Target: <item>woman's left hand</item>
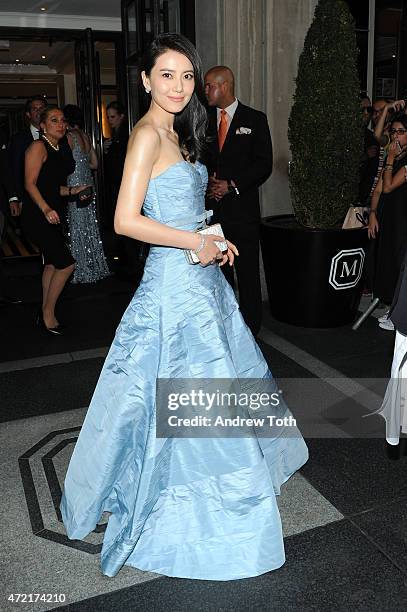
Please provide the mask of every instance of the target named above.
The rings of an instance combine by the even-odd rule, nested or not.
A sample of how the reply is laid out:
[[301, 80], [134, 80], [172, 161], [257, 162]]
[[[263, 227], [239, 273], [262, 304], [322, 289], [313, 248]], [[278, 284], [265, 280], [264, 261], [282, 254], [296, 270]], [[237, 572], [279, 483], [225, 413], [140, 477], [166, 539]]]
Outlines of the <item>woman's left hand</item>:
[[230, 241], [226, 240], [227, 245], [228, 247], [227, 251], [223, 253], [222, 258], [220, 258], [217, 262], [219, 266], [222, 266], [229, 261], [229, 265], [232, 266], [234, 262], [235, 255], [239, 257], [239, 253], [236, 246], [232, 243]]

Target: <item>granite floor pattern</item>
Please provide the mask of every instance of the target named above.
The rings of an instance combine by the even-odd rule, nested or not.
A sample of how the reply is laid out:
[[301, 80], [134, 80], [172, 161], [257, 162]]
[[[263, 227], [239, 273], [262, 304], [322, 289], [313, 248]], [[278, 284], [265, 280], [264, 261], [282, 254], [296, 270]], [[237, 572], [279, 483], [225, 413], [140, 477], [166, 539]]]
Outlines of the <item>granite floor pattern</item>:
[[[156, 575], [125, 568], [112, 580], [101, 575], [98, 569], [100, 545], [104, 532], [92, 533], [82, 542], [71, 542], [66, 538], [58, 510], [61, 486], [68, 462], [86, 410], [82, 409], [12, 421], [3, 423], [0, 430], [0, 459], [2, 467], [2, 490], [1, 513], [3, 517], [3, 528], [0, 543], [2, 550], [8, 552], [2, 556], [2, 587], [5, 595], [12, 593], [53, 592], [64, 593], [68, 603], [99, 594], [133, 585], [137, 582], [157, 578]], [[343, 515], [311, 485], [300, 474], [296, 474], [285, 486], [279, 501], [285, 536], [290, 535], [342, 520]], [[29, 605], [19, 604], [19, 610], [45, 610], [53, 607], [29, 603]], [[14, 609], [14, 605], [6, 605], [2, 610]]]
[[168, 610], [210, 612], [244, 612], [250, 610], [269, 612], [293, 611], [310, 612], [350, 612], [391, 612], [405, 610], [407, 598], [407, 587], [404, 574], [399, 570], [357, 529], [347, 519], [286, 538], [285, 542], [287, 562], [281, 569], [255, 578], [223, 583], [163, 578], [59, 608], [59, 612], [112, 612], [119, 610], [140, 612], [151, 609], [157, 612]]

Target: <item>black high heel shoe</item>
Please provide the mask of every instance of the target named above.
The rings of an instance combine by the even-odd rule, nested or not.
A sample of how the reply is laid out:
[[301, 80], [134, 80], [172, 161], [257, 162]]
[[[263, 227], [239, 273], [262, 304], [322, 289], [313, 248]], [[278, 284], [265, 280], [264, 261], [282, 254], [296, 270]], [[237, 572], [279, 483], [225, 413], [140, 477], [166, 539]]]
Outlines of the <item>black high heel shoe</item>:
[[36, 321], [36, 325], [40, 327], [47, 332], [52, 334], [55, 335], [59, 335], [59, 336], [63, 335], [63, 325], [62, 327], [60, 323], [57, 327], [48, 328], [45, 324], [43, 317], [42, 309], [40, 309], [37, 314]]
[[50, 328], [46, 327], [45, 322], [44, 325], [44, 330], [51, 334], [56, 335], [62, 336], [63, 335], [63, 331], [60, 325], [56, 326], [57, 327]]

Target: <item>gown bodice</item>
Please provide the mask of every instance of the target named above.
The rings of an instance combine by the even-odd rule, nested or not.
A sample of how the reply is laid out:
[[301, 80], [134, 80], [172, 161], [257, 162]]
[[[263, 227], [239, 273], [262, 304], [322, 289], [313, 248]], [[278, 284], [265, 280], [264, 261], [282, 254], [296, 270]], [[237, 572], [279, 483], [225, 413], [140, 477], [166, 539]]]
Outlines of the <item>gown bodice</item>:
[[206, 167], [200, 163], [192, 164], [184, 160], [180, 160], [150, 180], [146, 194], [143, 209], [145, 216], [170, 226], [182, 229], [195, 229], [201, 225], [203, 220], [201, 216], [205, 214], [205, 195], [208, 178]]
[[[192, 164], [184, 160], [180, 160], [155, 177], [150, 179], [146, 193], [143, 208], [144, 216], [171, 227], [187, 231], [195, 231], [203, 226], [210, 217], [213, 211], [205, 211], [205, 195], [208, 178], [206, 167], [199, 162]], [[192, 288], [199, 285], [200, 290], [212, 291], [216, 284], [215, 279], [222, 275], [220, 268], [216, 266], [209, 266], [191, 265], [187, 262], [183, 249], [158, 245], [152, 245], [149, 251], [140, 288], [141, 293], [145, 286], [154, 287], [155, 299], [157, 303], [161, 300], [161, 296], [165, 294], [173, 300], [179, 292], [179, 283]]]

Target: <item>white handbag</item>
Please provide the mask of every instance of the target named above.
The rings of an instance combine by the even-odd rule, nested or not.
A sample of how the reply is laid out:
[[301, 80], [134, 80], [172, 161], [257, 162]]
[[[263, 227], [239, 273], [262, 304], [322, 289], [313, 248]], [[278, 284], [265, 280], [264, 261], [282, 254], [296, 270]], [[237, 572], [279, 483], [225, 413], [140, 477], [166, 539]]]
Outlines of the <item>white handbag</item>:
[[[216, 224], [202, 228], [196, 232], [204, 235], [215, 235], [225, 237], [221, 226], [218, 222]], [[196, 264], [200, 262], [198, 255], [192, 250], [184, 250], [185, 255], [188, 263], [191, 264]], [[223, 252], [227, 251], [228, 247], [225, 240], [221, 242], [219, 241], [215, 242], [216, 246]]]

